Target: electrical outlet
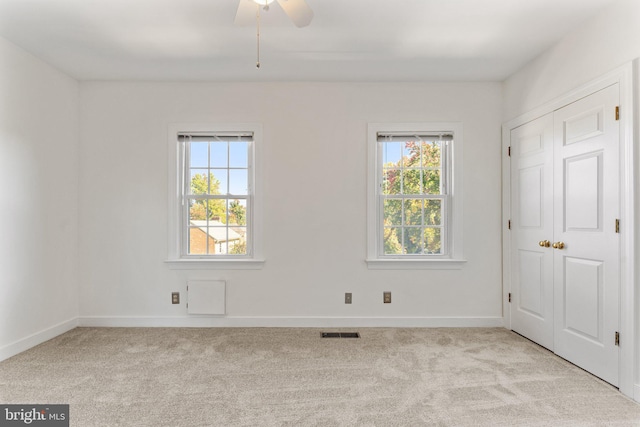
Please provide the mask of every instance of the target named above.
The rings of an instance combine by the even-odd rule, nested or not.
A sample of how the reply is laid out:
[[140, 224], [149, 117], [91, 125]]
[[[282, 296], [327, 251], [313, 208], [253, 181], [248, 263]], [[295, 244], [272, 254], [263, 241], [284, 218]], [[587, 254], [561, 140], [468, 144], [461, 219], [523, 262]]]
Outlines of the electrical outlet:
[[351, 304], [352, 302], [352, 293], [348, 292], [350, 293], [345, 293], [345, 304]]
[[180, 304], [180, 293], [178, 292], [172, 292], [171, 296], [172, 298], [172, 304]]
[[387, 304], [390, 303], [391, 303], [391, 292], [383, 292], [383, 303]]

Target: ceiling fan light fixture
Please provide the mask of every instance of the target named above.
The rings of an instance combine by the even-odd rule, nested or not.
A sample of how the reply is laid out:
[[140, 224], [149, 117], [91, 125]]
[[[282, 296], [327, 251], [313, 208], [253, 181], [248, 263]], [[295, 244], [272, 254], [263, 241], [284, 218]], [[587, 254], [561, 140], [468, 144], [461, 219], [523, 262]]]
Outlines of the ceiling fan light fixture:
[[261, 6], [267, 6], [272, 3], [273, 3], [274, 0], [253, 0], [253, 2]]

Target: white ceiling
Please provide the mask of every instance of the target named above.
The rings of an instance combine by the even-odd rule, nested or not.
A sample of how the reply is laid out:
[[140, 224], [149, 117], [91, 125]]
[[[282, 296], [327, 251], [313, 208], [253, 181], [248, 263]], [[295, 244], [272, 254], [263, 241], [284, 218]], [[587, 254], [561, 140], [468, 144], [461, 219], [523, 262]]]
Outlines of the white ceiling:
[[501, 81], [588, 19], [601, 12], [612, 0], [306, 0], [316, 16], [306, 28], [296, 28], [276, 3], [261, 16], [261, 69], [256, 69], [256, 28], [252, 26], [238, 27], [233, 24], [239, 0], [0, 0], [0, 35], [77, 79], [91, 80], [303, 81]]

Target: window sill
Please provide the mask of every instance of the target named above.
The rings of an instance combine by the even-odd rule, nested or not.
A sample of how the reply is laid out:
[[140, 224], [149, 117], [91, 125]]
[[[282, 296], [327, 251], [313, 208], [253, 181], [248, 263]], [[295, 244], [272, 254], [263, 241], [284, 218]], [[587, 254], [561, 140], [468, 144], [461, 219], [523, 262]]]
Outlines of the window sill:
[[444, 270], [461, 269], [467, 261], [460, 259], [367, 259], [366, 262], [369, 269], [378, 270], [414, 270], [431, 269]]
[[236, 260], [228, 259], [215, 260], [203, 259], [180, 259], [178, 260], [167, 260], [165, 263], [169, 269], [176, 270], [217, 270], [221, 269], [232, 270], [257, 270], [263, 268], [265, 260], [247, 259], [240, 259]]

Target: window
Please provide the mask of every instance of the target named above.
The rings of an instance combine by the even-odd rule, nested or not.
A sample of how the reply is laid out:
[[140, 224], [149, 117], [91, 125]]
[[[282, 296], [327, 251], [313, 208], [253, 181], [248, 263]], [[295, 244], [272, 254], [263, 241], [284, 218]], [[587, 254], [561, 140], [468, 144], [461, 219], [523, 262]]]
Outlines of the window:
[[249, 255], [250, 251], [247, 241], [251, 238], [247, 222], [250, 205], [249, 191], [250, 173], [250, 148], [253, 141], [253, 134], [221, 134], [203, 135], [188, 133], [178, 135], [178, 140], [184, 148], [185, 164], [183, 198], [182, 204], [184, 208], [183, 216], [184, 238], [182, 256]]
[[260, 127], [255, 125], [240, 125], [236, 127], [215, 125], [175, 125], [170, 127], [169, 137], [171, 148], [172, 175], [175, 179], [170, 184], [171, 195], [170, 244], [169, 262], [176, 268], [207, 267], [238, 268], [251, 268], [262, 262], [259, 258], [259, 228], [256, 221], [259, 208], [259, 200], [256, 196], [256, 141], [260, 135]]
[[461, 169], [462, 133], [461, 125], [456, 123], [432, 123], [428, 124], [369, 124], [369, 222], [368, 266], [374, 268], [460, 268], [462, 260], [461, 219]]

